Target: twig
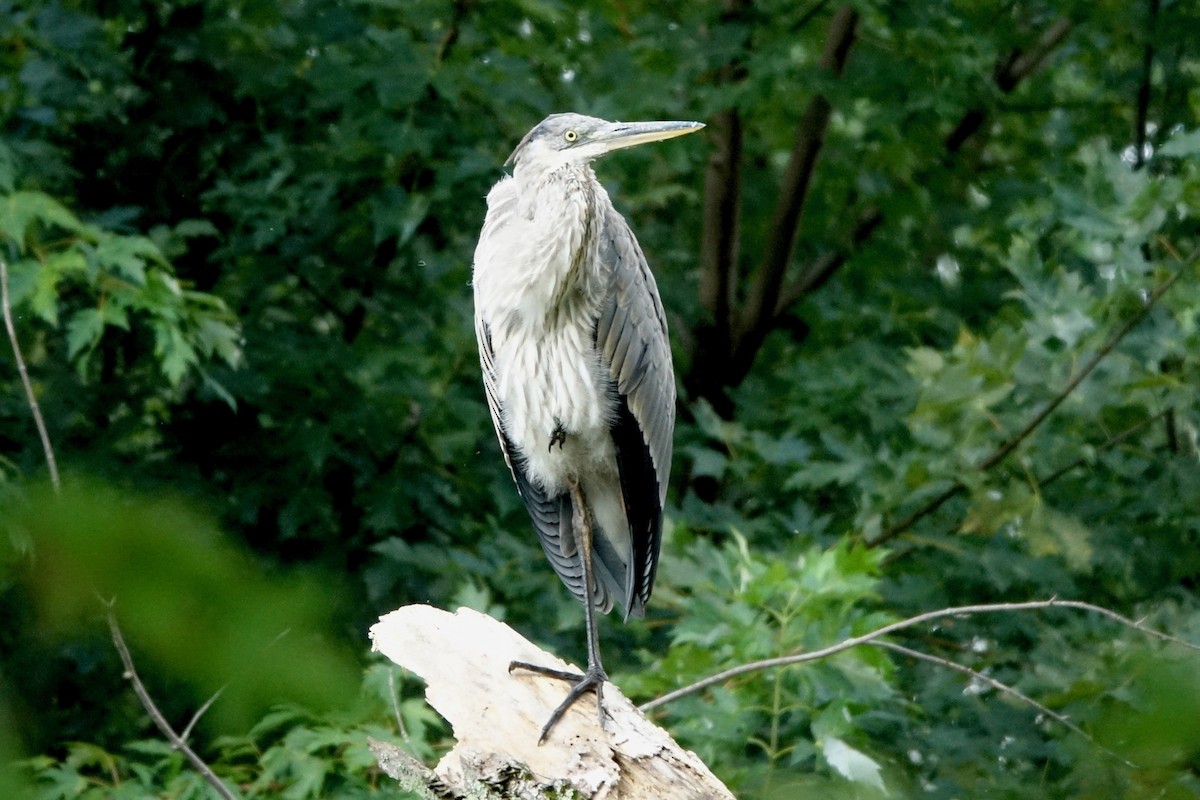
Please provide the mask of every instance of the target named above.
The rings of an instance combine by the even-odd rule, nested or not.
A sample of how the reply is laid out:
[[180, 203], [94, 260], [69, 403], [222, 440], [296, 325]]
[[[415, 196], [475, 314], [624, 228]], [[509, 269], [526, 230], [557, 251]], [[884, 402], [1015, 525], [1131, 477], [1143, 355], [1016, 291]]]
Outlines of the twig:
[[1027, 52], [1015, 51], [1012, 57], [995, 72], [995, 82], [1002, 92], [1009, 93], [1024, 79], [1038, 69], [1045, 60], [1061, 43], [1070, 32], [1073, 26], [1071, 19], [1062, 16], [1045, 30], [1035, 45]]
[[872, 206], [863, 211], [859, 216], [852, 233], [850, 245], [840, 249], [827, 251], [812, 261], [799, 278], [781, 291], [774, 310], [776, 318], [782, 317], [791, 307], [824, 285], [846, 261], [852, 250], [870, 238], [874, 231], [883, 220], [883, 215], [880, 207]]
[[818, 650], [752, 662], [728, 669], [666, 694], [639, 706], [640, 710], [645, 712], [747, 673], [819, 660], [873, 641], [890, 633], [942, 618], [984, 613], [1013, 612], [1062, 608], [1081, 610], [1103, 616], [1154, 638], [1200, 651], [1199, 645], [1144, 626], [1141, 622], [1132, 620], [1106, 608], [1086, 602], [1052, 598], [1048, 600], [1010, 603], [965, 605], [927, 612], [886, 625], [867, 633]]
[[[1019, 49], [1013, 50], [1007, 58], [997, 64], [993, 74], [993, 82], [1003, 94], [1010, 94], [1019, 83], [1039, 68], [1070, 32], [1072, 28], [1072, 21], [1065, 17], [1057, 20], [1045, 30], [1040, 38], [1028, 52]], [[950, 153], [957, 153], [962, 147], [982, 126], [988, 112], [980, 105], [966, 111], [944, 141], [944, 147]]]
[[200, 757], [193, 751], [183, 738], [176, 733], [154, 702], [136, 672], [131, 655], [119, 627], [114, 611], [115, 600], [105, 602], [111, 635], [124, 667], [124, 676], [129, 680], [136, 695], [156, 726], [172, 746], [183, 754], [189, 762], [225, 800], [239, 800], [237, 795], [232, 792]]
[[52, 485], [57, 493], [60, 489], [60, 480], [55, 455], [44, 420], [31, 383], [19, 343], [13, 319], [10, 298], [7, 261], [0, 257], [0, 306], [2, 306], [4, 320], [28, 404], [40, 437]]
[[[1143, 320], [1158, 301], [1200, 256], [1199, 248], [1183, 264], [1180, 268], [1151, 292], [1137, 312], [1126, 321], [1100, 348], [1087, 363], [1073, 374], [1062, 389], [1017, 432], [999, 445], [973, 469], [978, 472], [986, 472], [1000, 463], [1039, 427], [1117, 345]], [[947, 488], [920, 507], [886, 529], [877, 537], [866, 542], [868, 547], [876, 547], [908, 529], [917, 521], [934, 512], [946, 502], [966, 490], [966, 484], [960, 479], [956, 479]]]
[[180, 734], [180, 738], [185, 741], [189, 739], [192, 730], [201, 718], [224, 691], [224, 686], [213, 694], [195, 713], [185, 728]]
[[[1098, 454], [1125, 441], [1158, 420], [1164, 418], [1170, 419], [1173, 409], [1169, 408], [1144, 419], [1093, 447], [1092, 454]], [[1080, 457], [1044, 476], [1035, 478], [1035, 483], [1041, 490], [1053, 483], [1071, 471], [1089, 462], [1089, 457]], [[888, 566], [915, 552], [919, 544], [907, 549], [893, 549], [884, 559], [884, 567]]]
[[1073, 723], [1065, 716], [1054, 711], [1015, 688], [977, 670], [951, 660], [905, 647], [894, 643], [883, 641], [874, 641], [869, 645], [891, 650], [915, 659], [938, 665], [968, 675], [974, 680], [983, 682], [1027, 704], [1053, 719], [1071, 731], [1082, 737], [1106, 753], [1132, 768], [1138, 768], [1136, 765], [1098, 742], [1089, 734]]
[[1093, 356], [1089, 361], [1070, 378], [1064, 388], [1037, 414], [1019, 431], [1002, 444], [976, 468], [981, 471], [986, 471], [1003, 460], [1025, 440], [1078, 386], [1111, 351], [1143, 320], [1158, 301], [1178, 280], [1190, 264], [1196, 261], [1195, 253], [1183, 267], [1175, 272], [1151, 293], [1135, 314], [1126, 321]]
[[816, 0], [816, 2], [806, 11], [799, 18], [790, 28], [790, 33], [795, 34], [808, 25], [828, 4], [832, 0]]
[[448, 58], [459, 38], [462, 26], [474, 4], [474, 0], [456, 0], [453, 6], [451, 21], [438, 45], [434, 60], [435, 65], [441, 66]]
[[[1121, 443], [1158, 420], [1168, 416], [1173, 409], [1168, 408], [1142, 420], [1094, 447], [1092, 453], [1098, 453], [1115, 446]], [[1080, 457], [1042, 478], [1037, 479], [1037, 485], [1044, 487], [1054, 482], [1070, 471], [1087, 463], [1089, 459], [1085, 457]]]
[[398, 694], [395, 682], [395, 669], [389, 669], [388, 674], [388, 680], [389, 692], [392, 708], [396, 719], [398, 730], [406, 744], [411, 745], [411, 741], [404, 722], [398, 700]]

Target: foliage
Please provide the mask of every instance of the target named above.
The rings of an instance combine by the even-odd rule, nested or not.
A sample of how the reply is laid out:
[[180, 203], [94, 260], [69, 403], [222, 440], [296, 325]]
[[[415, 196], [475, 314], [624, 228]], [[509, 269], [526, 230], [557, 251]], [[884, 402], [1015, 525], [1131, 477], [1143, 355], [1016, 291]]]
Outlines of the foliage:
[[[132, 323], [143, 317], [154, 339], [153, 354], [164, 377], [176, 388], [189, 371], [200, 371], [201, 360], [218, 358], [234, 367], [240, 358], [237, 330], [224, 302], [210, 294], [182, 289], [157, 245], [146, 237], [117, 235], [83, 223], [54, 199], [41, 192], [13, 191], [1, 198], [0, 230], [10, 251], [25, 256], [12, 265], [12, 306], [18, 313], [26, 306], [43, 321], [56, 328], [65, 314], [66, 360], [72, 362], [84, 379], [99, 371], [91, 368], [91, 359], [107, 330], [130, 331]], [[172, 233], [175, 237], [208, 230], [204, 225], [181, 222]], [[63, 302], [81, 289], [88, 305], [67, 312]], [[208, 384], [232, 404], [232, 399], [218, 383]]]
[[[396, 728], [380, 721], [391, 718], [393, 693], [388, 675], [397, 668], [377, 662], [368, 669], [360, 699], [353, 711], [317, 716], [298, 707], [281, 707], [268, 713], [244, 735], [216, 738], [207, 762], [221, 778], [250, 796], [271, 796], [299, 800], [314, 798], [405, 797], [401, 792], [387, 790], [388, 777], [381, 774], [368, 748], [368, 737], [402, 746], [419, 758], [430, 759], [434, 752], [427, 734], [438, 729], [440, 721], [422, 701], [411, 698], [400, 703], [396, 712], [404, 718], [403, 743]], [[90, 743], [70, 743], [62, 759], [39, 755], [23, 764], [40, 798], [138, 798], [159, 792], [181, 800], [220, 797], [185, 761], [183, 755], [158, 738], [128, 742], [115, 754]]]
[[[871, 630], [892, 620], [868, 608], [875, 603], [881, 553], [843, 543], [827, 550], [812, 546], [763, 558], [750, 550], [746, 538], [735, 531], [724, 545], [716, 547], [694, 537], [677, 527], [671, 543], [688, 556], [667, 559], [659, 601], [679, 614], [666, 654], [645, 653], [647, 668], [616, 680], [625, 690], [648, 696], [700, 679], [727, 666], [802, 652]], [[871, 726], [878, 704], [894, 700], [890, 664], [880, 651], [862, 648], [800, 668], [750, 675], [731, 682], [704, 697], [689, 697], [671, 705], [671, 731], [687, 740], [707, 763], [718, 763], [734, 751], [751, 757], [747, 764], [761, 764], [724, 777], [747, 781], [778, 782], [774, 770], [812, 772], [815, 763], [843, 772], [845, 760], [829, 757], [830, 748], [844, 755], [855, 751], [842, 738], [855, 738]]]
[[[707, 136], [619, 153], [595, 167], [645, 248], [667, 305], [682, 394], [663, 566], [646, 622], [604, 625], [606, 666], [638, 700], [753, 659], [808, 651], [900, 618], [949, 605], [1058, 596], [1084, 599], [1200, 642], [1200, 473], [1197, 469], [1200, 145], [1194, 3], [796, 3], [762, 0], [686, 4], [435, 0], [263, 4], [226, 0], [155, 3], [36, 1], [0, 4], [0, 254], [10, 266], [16, 331], [67, 481], [61, 502], [40, 495], [41, 449], [18, 381], [0, 381], [0, 523], [14, 548], [0, 576], [0, 731], [17, 731], [36, 796], [204, 796], [208, 791], [159, 740], [123, 682], [95, 594], [114, 597], [143, 675], [172, 721], [185, 721], [218, 686], [231, 682], [195, 736], [218, 772], [253, 797], [386, 794], [363, 749], [364, 735], [394, 725], [383, 667], [365, 664], [364, 704], [343, 715], [296, 705], [342, 704], [368, 622], [403, 602], [480, 606], [570, 658], [583, 654], [580, 614], [544, 564], [493, 438], [480, 391], [467, 283], [485, 195], [512, 146], [542, 114], [570, 108], [611, 118], [703, 119]], [[1198, 797], [1193, 655], [1077, 612], [950, 618], [889, 639], [1004, 682], [1072, 720], [1090, 741], [976, 679], [875, 647], [738, 679], [666, 706], [660, 720], [743, 796]], [[762, 274], [794, 152], [817, 143], [782, 292], [829, 266], [810, 287], [778, 301], [742, 375], [704, 285], [713, 231], [732, 232], [728, 301], [742, 323]], [[443, 735], [406, 682], [401, 708], [418, 755], [429, 760]], [[837, 20], [854, 19], [844, 70], [821, 65]], [[738, 179], [707, 181], [736, 128]], [[268, 655], [304, 645], [287, 657], [340, 678], [307, 676]], [[173, 634], [204, 625], [206, 651]], [[717, 219], [721, 189], [733, 187], [732, 211]]]

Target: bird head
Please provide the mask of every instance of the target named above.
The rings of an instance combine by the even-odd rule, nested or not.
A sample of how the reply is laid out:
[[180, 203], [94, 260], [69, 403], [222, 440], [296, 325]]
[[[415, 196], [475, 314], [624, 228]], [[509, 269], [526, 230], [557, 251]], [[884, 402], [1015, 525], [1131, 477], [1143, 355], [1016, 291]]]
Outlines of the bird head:
[[653, 141], [663, 140], [691, 133], [704, 127], [703, 123], [686, 121], [612, 122], [575, 113], [560, 113], [549, 116], [528, 132], [504, 164], [522, 167], [530, 166], [550, 170], [570, 164], [585, 164], [611, 151]]

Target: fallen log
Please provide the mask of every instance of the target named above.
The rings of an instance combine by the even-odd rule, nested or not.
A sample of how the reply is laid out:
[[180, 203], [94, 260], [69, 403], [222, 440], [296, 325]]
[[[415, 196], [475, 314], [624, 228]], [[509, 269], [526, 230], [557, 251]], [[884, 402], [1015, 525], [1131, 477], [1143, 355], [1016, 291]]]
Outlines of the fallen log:
[[374, 649], [425, 680], [427, 702], [451, 724], [456, 745], [432, 771], [396, 747], [375, 741], [371, 746], [382, 769], [406, 788], [430, 799], [471, 797], [502, 798], [560, 798], [573, 796], [593, 800], [678, 800], [695, 798], [733, 800], [733, 796], [695, 754], [680, 747], [666, 732], [652, 723], [610, 682], [604, 686], [605, 719], [602, 729], [594, 702], [575, 703], [542, 745], [538, 743], [541, 727], [568, 691], [565, 683], [534, 674], [507, 671], [510, 661], [519, 660], [564, 670], [580, 671], [538, 648], [508, 626], [488, 616], [462, 607], [454, 614], [425, 605], [411, 605], [385, 615], [370, 631]]

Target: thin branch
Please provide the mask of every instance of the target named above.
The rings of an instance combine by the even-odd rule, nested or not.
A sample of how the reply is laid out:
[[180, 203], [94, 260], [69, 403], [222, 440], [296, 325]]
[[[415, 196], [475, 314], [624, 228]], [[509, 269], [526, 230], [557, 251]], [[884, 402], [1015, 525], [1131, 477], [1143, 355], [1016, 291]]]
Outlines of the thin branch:
[[874, 641], [870, 645], [900, 653], [914, 659], [924, 661], [968, 675], [974, 680], [984, 683], [1025, 703], [1053, 719], [1071, 731], [1079, 735], [1104, 752], [1133, 769], [1138, 766], [1098, 742], [1089, 734], [1069, 720], [1066, 716], [1054, 711], [1017, 689], [975, 669], [948, 659], [919, 651], [886, 641]]
[[124, 676], [129, 680], [136, 695], [156, 726], [172, 746], [183, 754], [189, 762], [225, 800], [238, 800], [238, 796], [232, 792], [200, 757], [195, 753], [181, 736], [176, 733], [154, 702], [136, 672], [131, 655], [118, 625], [114, 609], [116, 600], [105, 602], [111, 635], [124, 667]]
[[[1158, 301], [1200, 256], [1199, 248], [1184, 262], [1183, 266], [1151, 292], [1136, 314], [1132, 315], [1100, 348], [1087, 363], [1073, 374], [1064, 387], [1017, 432], [999, 445], [973, 469], [978, 472], [986, 472], [1002, 462], [1044, 422], [1114, 348], [1143, 320]], [[966, 484], [960, 479], [956, 479], [947, 488], [920, 507], [886, 529], [877, 537], [867, 542], [868, 547], [876, 547], [905, 531], [919, 520], [934, 512], [951, 499], [966, 490]]]
[[[993, 81], [998, 89], [1005, 94], [1011, 93], [1019, 83], [1039, 68], [1053, 51], [1065, 38], [1072, 28], [1072, 22], [1066, 17], [1057, 20], [1043, 32], [1037, 43], [1029, 51], [1015, 50], [1003, 61], [998, 64], [993, 74]], [[981, 128], [987, 114], [983, 107], [973, 107], [965, 113], [944, 140], [945, 149], [952, 154], [958, 152], [966, 141]]]
[[1055, 49], [1062, 43], [1073, 27], [1072, 21], [1065, 16], [1057, 20], [1045, 30], [1034, 47], [1025, 52], [1017, 51], [998, 69], [994, 77], [997, 87], [1006, 94], [1012, 92], [1019, 83], [1038, 69]]
[[851, 247], [828, 251], [815, 259], [796, 281], [787, 287], [780, 293], [774, 312], [776, 318], [781, 317], [788, 309], [825, 284], [849, 257], [852, 249], [868, 239], [883, 220], [882, 212], [877, 206], [871, 206], [860, 215], [855, 225], [851, 240]]
[[213, 694], [195, 713], [185, 728], [180, 734], [180, 739], [187, 741], [190, 737], [192, 730], [201, 718], [222, 694], [225, 687], [222, 687]]
[[752, 662], [728, 669], [666, 694], [639, 706], [640, 711], [645, 712], [748, 673], [819, 660], [873, 641], [891, 633], [942, 618], [985, 613], [1014, 612], [1059, 608], [1080, 610], [1099, 615], [1156, 639], [1200, 651], [1200, 645], [1145, 626], [1143, 622], [1130, 619], [1106, 608], [1086, 602], [1053, 598], [1043, 601], [968, 605], [938, 609], [885, 625], [872, 631], [814, 651]]
[[[1098, 453], [1120, 444], [1158, 420], [1169, 416], [1172, 410], [1169, 408], [1144, 419], [1106, 440], [1093, 448], [1093, 453]], [[1090, 459], [1086, 457], [1081, 457], [1061, 467], [1043, 478], [1037, 478], [1037, 484], [1043, 488], [1056, 481], [1064, 475], [1073, 470], [1088, 463]]]
[[434, 60], [435, 65], [441, 66], [449, 57], [460, 36], [462, 25], [474, 4], [475, 0], [455, 0], [452, 11], [451, 21], [439, 42]]
[[2, 306], [3, 318], [28, 404], [40, 438], [52, 485], [57, 493], [60, 489], [60, 480], [55, 455], [43, 417], [40, 410], [20, 347], [12, 314], [7, 261], [0, 257], [0, 306]]
[[[1172, 417], [1173, 409], [1169, 408], [1163, 411], [1144, 419], [1093, 447], [1093, 454], [1098, 454], [1127, 440], [1160, 419], [1165, 418], [1169, 421]], [[1071, 471], [1088, 463], [1091, 459], [1087, 457], [1080, 457], [1043, 477], [1036, 477], [1035, 482], [1040, 488], [1044, 489]], [[911, 554], [917, 549], [918, 545], [902, 550], [894, 550], [885, 557], [884, 562], [885, 567], [890, 565]]]
[[821, 13], [831, 0], [817, 0], [810, 8], [801, 15], [797, 22], [792, 25], [790, 29], [791, 34], [795, 34], [805, 27], [820, 13]]
[[405, 743], [411, 746], [411, 740], [400, 709], [397, 688], [395, 682], [395, 669], [388, 669], [388, 676], [389, 696], [397, 724], [398, 730]]
[[1196, 253], [1187, 264], [1173, 274], [1151, 293], [1136, 313], [1127, 320], [1094, 355], [1085, 365], [1074, 374], [1063, 389], [1037, 414], [1019, 431], [1002, 444], [976, 468], [984, 472], [1002, 461], [1039, 427], [1046, 418], [1063, 402], [1096, 367], [1148, 314], [1162, 296], [1177, 282], [1191, 262], [1196, 262]]
[[[822, 148], [832, 109], [829, 101], [823, 94], [815, 94], [801, 116], [790, 157], [785, 171], [762, 262], [740, 318], [736, 335], [734, 366], [736, 376], [744, 375], [774, 320], [774, 311], [791, 256], [800, 217], [807, 198], [815, 165]], [[820, 62], [821, 68], [835, 77], [843, 73], [850, 49], [854, 43], [859, 16], [852, 5], [844, 5], [832, 17]]]

